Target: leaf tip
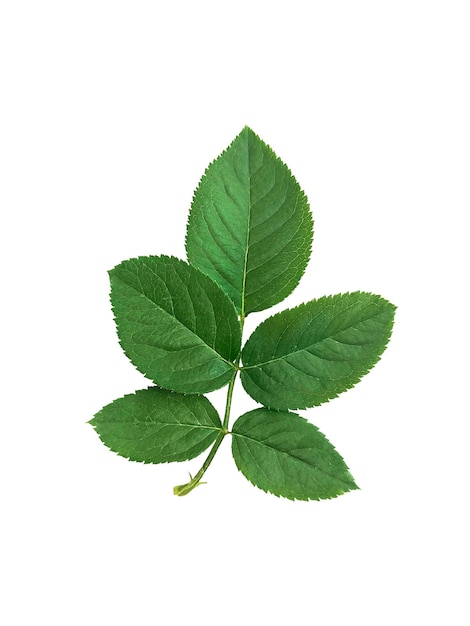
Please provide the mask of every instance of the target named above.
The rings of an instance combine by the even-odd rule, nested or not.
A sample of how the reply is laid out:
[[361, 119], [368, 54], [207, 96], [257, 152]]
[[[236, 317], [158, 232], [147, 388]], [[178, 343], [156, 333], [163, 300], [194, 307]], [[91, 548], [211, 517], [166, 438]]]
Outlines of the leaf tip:
[[256, 133], [247, 125], [245, 125], [242, 130], [240, 134], [249, 134], [256, 135]]

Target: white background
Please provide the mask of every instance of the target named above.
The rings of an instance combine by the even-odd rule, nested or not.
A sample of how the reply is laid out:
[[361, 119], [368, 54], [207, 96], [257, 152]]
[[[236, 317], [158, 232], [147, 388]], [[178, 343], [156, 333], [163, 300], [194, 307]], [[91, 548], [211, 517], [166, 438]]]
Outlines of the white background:
[[[468, 625], [468, 491], [469, 479], [468, 338], [469, 86], [469, 3], [448, 1], [222, 2], [3, 1], [0, 8], [2, 337], [1, 482], [1, 621], [5, 626], [238, 624], [393, 625], [439, 624]], [[148, 384], [120, 351], [109, 306], [107, 269], [131, 256], [166, 253], [184, 257], [185, 224], [194, 188], [208, 165], [247, 123], [287, 162], [309, 198], [316, 224], [312, 260], [298, 289], [277, 310], [326, 294], [359, 289], [379, 293], [399, 306], [393, 338], [380, 363], [357, 387], [326, 405], [302, 413], [320, 427], [343, 455], [362, 490], [325, 502], [289, 502], [255, 490], [236, 470], [226, 441], [206, 476], [208, 483], [183, 499], [172, 496], [172, 488], [198, 469], [202, 458], [182, 465], [148, 466], [128, 462], [107, 450], [86, 422], [109, 401]], [[234, 416], [255, 406], [237, 386]], [[248, 319], [248, 332], [268, 315], [260, 312]], [[221, 411], [222, 393], [210, 397]]]

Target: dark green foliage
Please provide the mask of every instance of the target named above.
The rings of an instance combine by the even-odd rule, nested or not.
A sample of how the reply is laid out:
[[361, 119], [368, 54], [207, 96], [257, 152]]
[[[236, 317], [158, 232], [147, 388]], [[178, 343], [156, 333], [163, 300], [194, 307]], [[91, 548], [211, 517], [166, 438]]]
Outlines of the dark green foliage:
[[321, 298], [277, 314], [263, 322], [254, 332], [243, 349], [241, 379], [245, 390], [257, 401], [272, 408], [281, 409], [295, 409], [315, 406], [331, 399], [355, 385], [379, 359], [391, 335], [395, 307], [381, 297], [368, 293], [356, 292]]
[[189, 262], [213, 278], [233, 300], [238, 311], [244, 316], [253, 311], [263, 310], [281, 301], [293, 291], [300, 279], [309, 260], [312, 238], [312, 220], [306, 197], [287, 167], [253, 131], [245, 127], [223, 154], [208, 167], [194, 195], [187, 231], [186, 248]]
[[199, 455], [212, 444], [222, 427], [217, 411], [204, 396], [179, 394], [154, 387], [127, 395], [107, 405], [90, 421], [103, 442], [113, 451], [134, 461], [149, 463], [159, 463], [188, 460]]
[[[186, 247], [189, 263], [169, 256], [138, 257], [123, 262], [110, 271], [111, 299], [121, 346], [136, 368], [158, 385], [121, 398], [104, 407], [91, 421], [102, 441], [116, 453], [136, 462], [159, 463], [191, 459], [213, 445], [199, 472], [186, 484], [174, 488], [176, 495], [185, 495], [200, 484], [225, 435], [232, 435], [232, 451], [237, 467], [254, 485], [267, 492], [294, 500], [317, 500], [331, 498], [358, 488], [341, 456], [316, 427], [288, 409], [312, 407], [327, 401], [355, 385], [377, 362], [389, 341], [396, 307], [376, 294], [357, 292], [324, 297], [274, 315], [260, 324], [241, 351], [242, 332], [246, 314], [273, 306], [290, 294], [301, 279], [310, 256], [313, 224], [306, 197], [288, 169], [253, 131], [245, 127], [229, 147], [209, 166], [194, 195], [187, 228]], [[264, 406], [239, 416], [230, 432], [229, 421], [234, 382], [239, 371], [246, 392]], [[202, 394], [229, 385], [223, 423], [211, 403]]]
[[195, 268], [173, 257], [138, 257], [125, 261], [110, 271], [111, 299], [121, 345], [129, 358], [140, 371], [160, 386], [174, 391], [186, 393], [206, 393], [227, 384], [234, 371], [233, 361], [239, 356], [241, 338], [241, 329], [236, 312], [230, 300], [214, 282]]
[[232, 451], [238, 469], [256, 486], [267, 492], [291, 499], [316, 500], [336, 497], [357, 487], [343, 460], [326, 438], [316, 427], [294, 413], [272, 411], [266, 408], [260, 408], [244, 414], [234, 424], [232, 432]]

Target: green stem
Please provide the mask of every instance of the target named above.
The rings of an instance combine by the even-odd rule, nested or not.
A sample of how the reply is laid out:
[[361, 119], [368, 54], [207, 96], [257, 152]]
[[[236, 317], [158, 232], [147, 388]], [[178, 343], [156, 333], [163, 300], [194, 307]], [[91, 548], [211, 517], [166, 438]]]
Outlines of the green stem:
[[223, 423], [224, 434], [226, 434], [228, 430], [229, 421], [231, 406], [233, 391], [236, 378], [238, 372], [238, 368], [234, 374], [230, 382], [228, 387], [226, 405]]
[[195, 476], [186, 484], [177, 486], [174, 487], [174, 494], [180, 496], [186, 495], [201, 483], [201, 479], [211, 463], [223, 439], [228, 432], [228, 427], [231, 405], [234, 386], [238, 370], [236, 370], [230, 381], [228, 389], [224, 419], [223, 424], [223, 428], [217, 436], [214, 444], [202, 466]]
[[[235, 371], [229, 383], [227, 394], [226, 405], [222, 429], [215, 440], [214, 444], [202, 466], [195, 476], [187, 483], [183, 485], [174, 486], [174, 494], [180, 496], [186, 495], [201, 483], [201, 479], [210, 465], [224, 438], [228, 431], [229, 420], [232, 400], [233, 392], [237, 374], [239, 369], [240, 356], [236, 362]], [[245, 316], [243, 312], [242, 312], [240, 320], [241, 324], [241, 329], [243, 330]]]
[[212, 461], [224, 437], [227, 434], [226, 431], [221, 431], [217, 437], [213, 446], [208, 456], [204, 462], [201, 468], [198, 472], [187, 484], [176, 486], [174, 488], [174, 494], [180, 496], [186, 495], [192, 491], [196, 487], [200, 484], [201, 479]]

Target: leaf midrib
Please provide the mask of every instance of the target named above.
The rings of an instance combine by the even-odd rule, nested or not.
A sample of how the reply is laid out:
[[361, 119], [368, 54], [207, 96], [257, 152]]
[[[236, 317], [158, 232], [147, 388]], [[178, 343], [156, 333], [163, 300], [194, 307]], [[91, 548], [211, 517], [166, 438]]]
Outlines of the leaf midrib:
[[265, 447], [279, 454], [286, 456], [295, 460], [307, 466], [308, 468], [313, 469], [342, 483], [350, 488], [350, 484], [343, 479], [337, 477], [337, 476], [319, 468], [298, 457], [293, 454], [278, 449], [272, 446], [251, 437], [238, 433], [231, 431], [232, 436], [239, 437], [246, 439], [255, 443], [263, 447]]
[[149, 424], [146, 424], [142, 422], [133, 423], [127, 422], [117, 422], [114, 420], [109, 420], [109, 421], [101, 419], [98, 424], [114, 425], [121, 424], [132, 427], [142, 427], [149, 426], [147, 427], [162, 426], [187, 427], [188, 428], [201, 429], [213, 431], [218, 431], [223, 432], [223, 428], [218, 426], [203, 426], [195, 424], [189, 424], [170, 422], [161, 422], [161, 421]]
[[[262, 367], [269, 364], [284, 360], [289, 357], [298, 354], [302, 352], [306, 352], [310, 354], [308, 350], [330, 339], [335, 341], [344, 345], [354, 345], [357, 347], [362, 347], [367, 344], [347, 344], [336, 339], [335, 336], [339, 333], [356, 328], [354, 326], [350, 326], [339, 331], [335, 334], [329, 335], [305, 347], [297, 349], [269, 360], [258, 363], [253, 365], [243, 366], [239, 369], [246, 370]], [[370, 320], [377, 316], [382, 314], [382, 310], [360, 321], [362, 323]]]
[[241, 320], [245, 320], [245, 300], [246, 284], [248, 260], [249, 243], [250, 237], [251, 213], [252, 206], [251, 199], [251, 180], [252, 178], [250, 164], [249, 137], [247, 133], [246, 138], [247, 161], [248, 181], [248, 205], [247, 226], [245, 246], [245, 254], [243, 270], [243, 278], [241, 296]]

